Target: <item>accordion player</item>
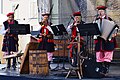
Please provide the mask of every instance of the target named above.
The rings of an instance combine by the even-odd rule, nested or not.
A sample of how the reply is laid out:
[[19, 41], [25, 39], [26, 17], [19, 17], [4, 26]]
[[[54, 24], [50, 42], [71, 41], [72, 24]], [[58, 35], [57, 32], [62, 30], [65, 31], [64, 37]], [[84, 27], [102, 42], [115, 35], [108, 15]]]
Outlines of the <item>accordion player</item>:
[[112, 61], [114, 49], [117, 47], [116, 40], [115, 36], [116, 36], [118, 28], [118, 27], [115, 23], [111, 18], [107, 16], [106, 11], [105, 11], [107, 7], [105, 6], [99, 6], [97, 7], [98, 13], [98, 15], [95, 21], [95, 23], [98, 23], [98, 26], [101, 33], [101, 35], [97, 36], [94, 42], [95, 44], [96, 58], [96, 62], [100, 64], [101, 65], [103, 69], [100, 71], [105, 74], [108, 73], [110, 64], [111, 60]]

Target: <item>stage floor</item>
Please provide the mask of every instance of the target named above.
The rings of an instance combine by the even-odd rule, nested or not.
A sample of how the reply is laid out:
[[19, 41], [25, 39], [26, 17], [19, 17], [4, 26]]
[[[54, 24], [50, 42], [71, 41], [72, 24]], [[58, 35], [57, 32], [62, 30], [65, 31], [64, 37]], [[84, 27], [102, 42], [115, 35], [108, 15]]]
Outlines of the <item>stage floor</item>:
[[[60, 69], [57, 71], [50, 71], [49, 76], [40, 76], [36, 75], [22, 74], [19, 73], [19, 69], [18, 68], [15, 70], [11, 70], [13, 69], [9, 70], [4, 69], [2, 70], [3, 67], [6, 67], [6, 64], [0, 64], [0, 80], [9, 80], [7, 79], [11, 80], [15, 79], [13, 80], [35, 80], [46, 79], [50, 79], [48, 80], [53, 79], [58, 79], [62, 80], [60, 79], [64, 80], [66, 75], [67, 75], [68, 70], [66, 70], [60, 68], [64, 65], [60, 64], [59, 67]], [[116, 64], [112, 64], [110, 68], [110, 70], [108, 76], [104, 78], [100, 78], [103, 79], [104, 79], [107, 80], [105, 79], [110, 80], [119, 80], [120, 78], [120, 65]], [[70, 79], [75, 80], [73, 79], [77, 80], [79, 78], [76, 76], [71, 76], [68, 78], [66, 79]], [[99, 80], [96, 78], [83, 78], [83, 80], [87, 80], [87, 79], [91, 80], [96, 79], [94, 80]], [[58, 65], [56, 64], [51, 64], [52, 69], [56, 67]], [[71, 66], [67, 63], [65, 65], [65, 68], [67, 69]]]

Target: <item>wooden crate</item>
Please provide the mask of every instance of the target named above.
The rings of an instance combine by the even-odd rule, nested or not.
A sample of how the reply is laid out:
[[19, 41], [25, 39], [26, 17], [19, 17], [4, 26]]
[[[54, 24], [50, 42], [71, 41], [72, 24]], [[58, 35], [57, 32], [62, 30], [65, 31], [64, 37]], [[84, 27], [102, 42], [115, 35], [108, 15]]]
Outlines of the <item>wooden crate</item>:
[[[67, 58], [68, 54], [68, 49], [67, 48], [68, 44], [68, 40], [66, 40], [54, 39], [54, 44], [56, 44], [55, 48], [57, 48], [58, 49], [58, 45], [59, 45], [59, 49], [60, 49], [59, 52], [59, 53], [58, 55], [58, 50], [57, 51], [56, 49], [53, 53], [53, 55], [58, 57], [59, 56], [61, 57], [66, 56]], [[37, 42], [37, 39], [32, 36], [31, 37], [31, 42]], [[65, 51], [64, 53], [64, 49], [65, 47]]]
[[[67, 48], [68, 44], [68, 40], [64, 40], [66, 41], [57, 39], [55, 40], [54, 41], [55, 45], [56, 44], [55, 48], [58, 49], [54, 51], [53, 54], [55, 56], [57, 56], [64, 57], [62, 56], [67, 57], [68, 55], [68, 49]], [[65, 53], [64, 51], [65, 48]], [[58, 50], [59, 50], [59, 51], [58, 52]]]
[[20, 67], [20, 74], [29, 74], [29, 50], [36, 50], [38, 47], [39, 43], [37, 42], [30, 42], [30, 43], [26, 45], [25, 51], [23, 55], [23, 56]]
[[48, 75], [49, 73], [48, 62], [47, 55], [47, 51], [45, 50], [29, 50], [29, 68], [30, 74], [34, 74], [43, 75]]

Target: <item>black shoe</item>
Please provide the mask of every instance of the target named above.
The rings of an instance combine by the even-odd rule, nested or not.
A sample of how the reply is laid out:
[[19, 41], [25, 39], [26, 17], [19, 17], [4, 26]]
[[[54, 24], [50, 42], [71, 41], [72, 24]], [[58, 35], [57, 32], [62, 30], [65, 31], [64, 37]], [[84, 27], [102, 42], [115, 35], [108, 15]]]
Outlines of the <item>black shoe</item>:
[[13, 70], [16, 70], [16, 67], [13, 67]]
[[10, 66], [7, 66], [7, 69], [10, 69]]
[[106, 73], [109, 73], [109, 68], [106, 68]]
[[104, 66], [102, 71], [105, 75], [107, 72], [107, 68], [105, 67]]
[[72, 66], [73, 67], [77, 67], [77, 64], [73, 63]]
[[12, 66], [13, 70], [16, 70], [16, 66], [14, 65]]
[[10, 71], [10, 68], [6, 68], [6, 71]]
[[49, 67], [48, 65], [49, 69], [51, 69], [50, 65]]
[[49, 69], [51, 69], [50, 65], [51, 61], [48, 61], [48, 65]]

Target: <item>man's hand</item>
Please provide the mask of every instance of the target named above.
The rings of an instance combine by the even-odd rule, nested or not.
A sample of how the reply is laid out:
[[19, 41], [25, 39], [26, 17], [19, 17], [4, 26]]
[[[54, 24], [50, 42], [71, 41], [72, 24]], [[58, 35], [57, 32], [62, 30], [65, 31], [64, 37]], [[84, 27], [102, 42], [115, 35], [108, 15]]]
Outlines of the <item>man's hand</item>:
[[10, 30], [10, 28], [6, 29], [6, 32], [9, 32]]
[[43, 33], [45, 34], [41, 34], [44, 36], [46, 36], [46, 33]]
[[74, 26], [76, 26], [80, 23], [75, 23]]
[[117, 36], [117, 32], [116, 34], [112, 34], [112, 37], [116, 37]]

